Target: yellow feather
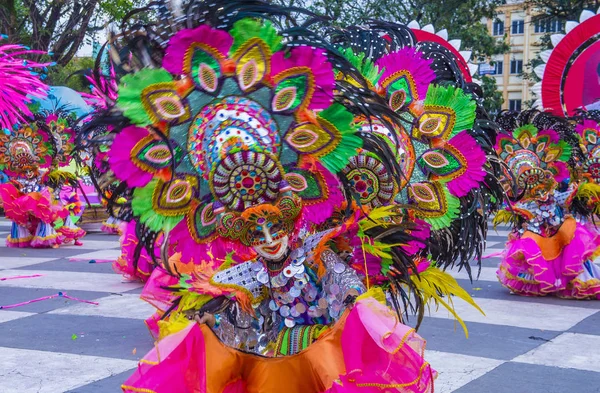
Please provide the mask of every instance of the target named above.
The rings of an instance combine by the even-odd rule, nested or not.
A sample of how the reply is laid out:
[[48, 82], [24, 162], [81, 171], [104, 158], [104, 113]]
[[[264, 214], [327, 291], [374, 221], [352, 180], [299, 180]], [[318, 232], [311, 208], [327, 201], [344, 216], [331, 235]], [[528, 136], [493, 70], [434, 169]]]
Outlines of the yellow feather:
[[501, 210], [496, 213], [496, 214], [493, 220], [493, 225], [495, 230], [499, 224], [510, 224], [515, 223], [517, 218], [515, 214], [513, 212], [506, 210]]
[[[452, 296], [455, 296], [463, 300], [485, 315], [482, 309], [477, 305], [473, 299], [457, 282], [452, 276], [436, 267], [430, 267], [418, 275], [411, 276], [412, 281], [420, 295], [424, 303], [428, 304], [431, 300], [438, 308], [440, 304], [447, 309], [461, 325], [468, 339], [468, 330], [464, 322], [457, 314], [454, 307]], [[447, 297], [447, 301], [443, 300], [443, 296]]]
[[600, 185], [593, 183], [584, 183], [579, 186], [577, 191], [576, 198], [585, 200], [588, 205], [593, 209], [594, 214], [600, 214]]

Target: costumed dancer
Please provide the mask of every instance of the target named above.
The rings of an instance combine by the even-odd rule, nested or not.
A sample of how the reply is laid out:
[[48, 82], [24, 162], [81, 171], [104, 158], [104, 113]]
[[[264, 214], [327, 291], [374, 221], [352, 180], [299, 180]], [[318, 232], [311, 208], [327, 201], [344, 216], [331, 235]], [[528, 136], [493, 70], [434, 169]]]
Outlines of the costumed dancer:
[[[600, 144], [600, 123], [584, 111], [578, 118], [579, 122], [576, 126], [575, 130], [580, 139], [580, 145], [583, 156], [574, 166], [571, 172], [571, 181], [565, 193], [567, 197], [563, 206], [574, 216], [577, 221], [586, 226], [589, 231], [596, 234], [600, 233], [597, 225], [597, 221], [600, 211], [600, 158], [598, 145]], [[600, 247], [597, 247], [594, 253], [583, 262], [583, 268], [579, 274], [569, 282], [566, 289], [560, 295], [561, 297], [581, 299], [587, 299], [591, 298], [600, 299], [600, 269], [595, 261], [600, 255]]]
[[[27, 60], [26, 56], [40, 55], [46, 52], [30, 50], [21, 45], [7, 44], [0, 46], [0, 83], [3, 93], [0, 97], [0, 125], [4, 134], [0, 139], [0, 169], [7, 178], [0, 185], [0, 202], [7, 218], [12, 221], [11, 233], [6, 241], [9, 247], [29, 247], [38, 228], [39, 218], [37, 204], [25, 205], [17, 203], [17, 199], [23, 197], [25, 193], [38, 190], [39, 169], [51, 166], [51, 147], [49, 141], [37, 135], [37, 127], [18, 124], [26, 124], [34, 116], [27, 105], [32, 102], [33, 97], [45, 97], [48, 87], [42, 81], [38, 73], [31, 71], [35, 69], [44, 70], [51, 63], [43, 63]], [[48, 195], [36, 194], [41, 203], [39, 209], [45, 209], [44, 215], [48, 220], [52, 215]], [[14, 129], [20, 127], [20, 130], [13, 134]], [[35, 242], [43, 240], [38, 237]], [[7, 37], [2, 35], [0, 40]]]
[[515, 188], [507, 190], [515, 203], [495, 217], [495, 223], [505, 222], [514, 224], [514, 229], [507, 244], [503, 259], [497, 273], [500, 282], [514, 293], [529, 296], [553, 295], [578, 298], [595, 298], [594, 294], [576, 290], [574, 282], [586, 269], [584, 264], [593, 254], [600, 244], [600, 236], [570, 214], [570, 202], [578, 189], [572, 185], [562, 192], [557, 190], [558, 184], [569, 178], [568, 162], [574, 150], [544, 119], [548, 119], [547, 115], [531, 111], [520, 114], [502, 114], [501, 123], [507, 131], [512, 130], [512, 134], [499, 135], [496, 147], [500, 156], [506, 163], [509, 171], [505, 176], [515, 179]]
[[65, 219], [63, 225], [58, 228], [58, 232], [64, 236], [64, 243], [68, 243], [73, 242], [77, 247], [84, 244], [79, 240], [86, 235], [86, 231], [76, 225], [77, 222], [83, 213], [83, 205], [80, 200], [77, 192], [72, 192], [67, 196], [63, 197], [62, 201], [64, 205], [64, 207], [69, 213]]
[[[143, 12], [158, 11], [164, 24], [149, 37], [148, 47], [132, 45], [131, 74], [122, 77], [117, 102], [109, 121], [116, 125], [107, 155], [111, 170], [104, 173], [131, 190], [130, 211], [150, 257], [162, 233], [162, 268], [155, 269], [144, 290], [161, 311], [155, 320], [160, 340], [123, 387], [125, 392], [143, 391], [164, 392], [222, 391], [279, 392], [283, 383], [293, 392], [335, 392], [376, 389], [432, 393], [435, 373], [423, 358], [424, 341], [401, 321], [412, 305], [421, 315], [429, 299], [447, 305], [439, 293], [454, 294], [473, 302], [452, 278], [427, 261], [432, 223], [419, 217], [421, 211], [392, 201], [362, 206], [358, 190], [374, 179], [356, 179], [344, 169], [359, 156], [378, 158], [392, 185], [404, 184], [397, 138], [365, 125], [370, 120], [402, 133], [403, 102], [390, 109], [387, 93], [380, 95], [370, 90], [363, 74], [306, 25], [280, 34], [271, 23], [256, 16], [289, 16], [289, 11], [263, 2], [190, 3], [182, 20], [169, 12], [168, 3], [158, 2]], [[481, 187], [484, 161], [464, 159], [458, 163], [465, 171], [463, 195]], [[461, 176], [456, 175], [423, 190], [448, 195], [447, 182]], [[460, 199], [453, 202], [451, 218], [460, 219]], [[461, 126], [446, 130], [451, 138], [473, 125]], [[433, 217], [449, 215], [447, 204], [434, 210]], [[455, 124], [458, 114], [449, 113], [447, 122]], [[437, 115], [426, 110], [422, 122]]]
[[11, 232], [7, 239], [7, 247], [58, 247], [62, 242], [62, 236], [55, 231], [54, 224], [57, 220], [66, 218], [66, 210], [59, 204], [50, 188], [45, 185], [42, 179], [47, 173], [52, 164], [55, 146], [52, 140], [50, 131], [34, 122], [19, 129], [8, 135], [0, 136], [0, 161], [5, 171], [11, 178], [10, 182], [0, 185], [0, 199], [5, 210], [6, 217], [13, 222]]
[[[531, 88], [538, 97], [533, 106], [572, 121], [579, 123], [577, 127], [582, 139], [585, 157], [573, 170], [572, 180], [577, 183], [571, 187], [576, 194], [571, 207], [572, 213], [593, 232], [599, 232], [592, 222], [597, 213], [598, 193], [596, 183], [592, 181], [594, 162], [592, 150], [596, 142], [593, 132], [586, 132], [585, 136], [582, 131], [595, 129], [592, 123], [594, 109], [598, 109], [600, 102], [600, 80], [598, 72], [600, 68], [600, 14], [584, 9], [577, 21], [568, 21], [566, 34], [557, 34], [552, 41], [553, 48], [543, 53], [543, 62], [533, 70], [541, 80]], [[570, 293], [568, 288], [566, 297], [593, 297], [598, 283], [590, 278], [598, 277], [597, 266], [590, 261], [585, 263], [585, 273], [588, 278], [577, 278], [575, 286], [581, 288], [580, 282], [586, 282], [584, 289]], [[598, 257], [598, 251], [592, 257]]]
[[[148, 389], [159, 392], [199, 390], [218, 391], [243, 385], [249, 390], [278, 391], [284, 379], [294, 391], [317, 392], [330, 390], [336, 379], [381, 383], [391, 387], [402, 383], [407, 391], [431, 392], [433, 372], [422, 358], [423, 341], [389, 314], [382, 291], [378, 299], [364, 295], [351, 310], [346, 307], [367, 290], [355, 271], [332, 250], [331, 242], [356, 221], [357, 207], [348, 203], [348, 215], [342, 224], [321, 233], [308, 233], [309, 227], [325, 222], [344, 201], [336, 174], [363, 143], [352, 124], [354, 117], [342, 104], [333, 103], [335, 84], [333, 69], [324, 50], [302, 45], [289, 48], [289, 57], [285, 56], [281, 37], [271, 23], [253, 19], [242, 19], [237, 26], [219, 30], [202, 23], [173, 35], [162, 63], [165, 68], [146, 68], [122, 78], [117, 107], [133, 124], [119, 129], [108, 155], [115, 176], [134, 188], [131, 201], [133, 216], [149, 232], [162, 232], [175, 254], [165, 266], [183, 281], [180, 296], [187, 298], [169, 317], [167, 329], [158, 349], [164, 362], [142, 369], [123, 386], [125, 391]], [[189, 323], [187, 317], [206, 306], [202, 317], [216, 329], [222, 343], [206, 324]], [[281, 336], [279, 356], [298, 354], [280, 359], [259, 357], [257, 353], [275, 356], [277, 337]], [[150, 92], [153, 109], [143, 110], [144, 91]], [[165, 123], [164, 140], [150, 125]], [[201, 62], [193, 66], [186, 61], [187, 52]], [[382, 357], [380, 361], [365, 362], [364, 356]], [[179, 352], [190, 344], [195, 354]], [[170, 86], [165, 94], [156, 89], [161, 85]], [[389, 377], [376, 371], [388, 367]], [[168, 361], [162, 355], [171, 352]]]

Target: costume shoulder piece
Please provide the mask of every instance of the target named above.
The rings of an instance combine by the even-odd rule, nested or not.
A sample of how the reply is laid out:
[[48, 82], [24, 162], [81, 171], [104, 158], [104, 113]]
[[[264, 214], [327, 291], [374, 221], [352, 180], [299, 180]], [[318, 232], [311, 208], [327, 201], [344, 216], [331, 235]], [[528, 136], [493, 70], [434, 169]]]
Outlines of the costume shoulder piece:
[[600, 109], [600, 54], [600, 15], [588, 10], [583, 10], [578, 21], [567, 21], [565, 27], [565, 33], [556, 33], [551, 36], [553, 49], [541, 52], [541, 57], [544, 62], [534, 69], [535, 74], [542, 80], [531, 89], [539, 97], [533, 106], [551, 111], [555, 115], [568, 117], [574, 115], [578, 108]]

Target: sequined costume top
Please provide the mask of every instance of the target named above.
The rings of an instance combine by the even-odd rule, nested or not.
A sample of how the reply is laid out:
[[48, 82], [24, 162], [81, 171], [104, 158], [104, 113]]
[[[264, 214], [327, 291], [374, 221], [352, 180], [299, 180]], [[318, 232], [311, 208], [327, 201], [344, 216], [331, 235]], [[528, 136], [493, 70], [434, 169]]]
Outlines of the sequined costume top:
[[251, 292], [254, 297], [262, 299], [254, 308], [256, 315], [252, 316], [242, 310], [235, 302], [220, 314], [220, 325], [214, 330], [223, 342], [233, 347], [246, 351], [264, 355], [275, 345], [280, 345], [284, 332], [294, 337], [289, 339], [294, 349], [290, 346], [285, 354], [292, 354], [302, 349], [302, 334], [311, 336], [304, 338], [304, 344], [308, 345], [319, 331], [335, 322], [342, 314], [346, 306], [346, 300], [353, 296], [357, 296], [365, 291], [365, 287], [355, 271], [351, 268], [330, 248], [326, 248], [319, 254], [326, 270], [325, 275], [319, 280], [314, 264], [314, 250], [325, 231], [307, 238], [302, 247], [294, 249], [281, 265], [281, 269], [270, 271], [260, 259], [249, 261], [219, 272], [213, 278], [214, 282], [223, 284], [241, 286]]

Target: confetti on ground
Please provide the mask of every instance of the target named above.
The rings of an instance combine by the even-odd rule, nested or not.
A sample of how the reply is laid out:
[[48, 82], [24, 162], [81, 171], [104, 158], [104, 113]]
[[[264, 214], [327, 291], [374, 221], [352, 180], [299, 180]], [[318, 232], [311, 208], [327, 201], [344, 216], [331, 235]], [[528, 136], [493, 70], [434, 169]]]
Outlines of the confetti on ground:
[[19, 279], [32, 278], [44, 276], [41, 274], [35, 274], [33, 275], [14, 276], [8, 277], [0, 277], [0, 281], [10, 280], [15, 279]]

